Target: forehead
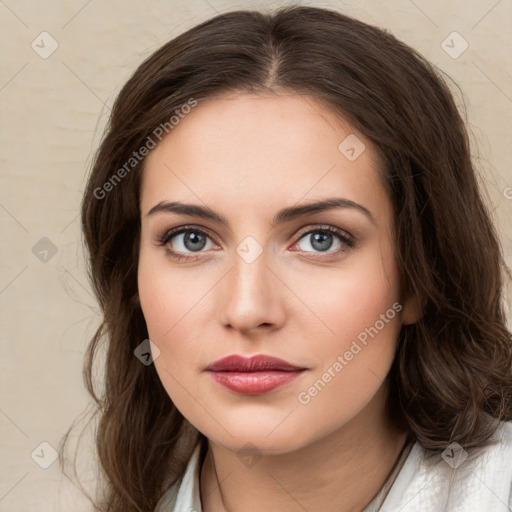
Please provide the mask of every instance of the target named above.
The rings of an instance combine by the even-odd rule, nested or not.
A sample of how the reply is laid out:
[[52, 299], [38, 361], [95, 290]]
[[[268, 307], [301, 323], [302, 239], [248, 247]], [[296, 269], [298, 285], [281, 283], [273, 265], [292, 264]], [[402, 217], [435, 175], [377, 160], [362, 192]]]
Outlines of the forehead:
[[247, 205], [267, 207], [300, 202], [341, 194], [357, 202], [379, 203], [386, 200], [378, 175], [379, 163], [374, 149], [367, 139], [345, 120], [312, 97], [290, 93], [277, 95], [268, 93], [256, 94], [230, 93], [201, 102], [185, 116], [146, 158], [141, 195], [141, 210], [144, 215], [158, 201], [200, 199], [208, 203], [224, 204], [247, 209]]

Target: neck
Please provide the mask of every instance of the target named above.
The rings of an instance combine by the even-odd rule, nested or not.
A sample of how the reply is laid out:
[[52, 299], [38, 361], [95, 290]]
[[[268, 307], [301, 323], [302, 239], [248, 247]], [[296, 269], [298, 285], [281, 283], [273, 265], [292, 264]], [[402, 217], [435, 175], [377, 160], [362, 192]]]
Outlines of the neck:
[[294, 451], [277, 455], [262, 455], [254, 465], [244, 466], [237, 454], [210, 440], [207, 453], [202, 467], [200, 487], [203, 512], [237, 512], [241, 510], [256, 512], [280, 509], [290, 511], [319, 510], [343, 512], [360, 512], [374, 499], [394, 469], [407, 440], [407, 432], [400, 429], [387, 420], [385, 402], [379, 394], [387, 392], [384, 385], [367, 407], [347, 424], [324, 438]]

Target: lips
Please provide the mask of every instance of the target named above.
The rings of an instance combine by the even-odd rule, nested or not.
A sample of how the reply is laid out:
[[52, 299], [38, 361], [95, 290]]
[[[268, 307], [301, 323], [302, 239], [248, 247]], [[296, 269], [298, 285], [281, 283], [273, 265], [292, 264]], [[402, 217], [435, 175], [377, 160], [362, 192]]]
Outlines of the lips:
[[232, 355], [221, 359], [209, 365], [205, 370], [217, 372], [224, 371], [239, 372], [280, 371], [294, 371], [306, 369], [295, 366], [281, 359], [275, 357], [263, 355], [257, 355], [250, 358], [246, 358], [242, 356]]
[[213, 380], [224, 387], [239, 394], [254, 395], [263, 394], [286, 385], [302, 374], [306, 369], [291, 364], [281, 359], [270, 356], [260, 355], [249, 358], [233, 355], [219, 360], [209, 365], [205, 370], [209, 372]]

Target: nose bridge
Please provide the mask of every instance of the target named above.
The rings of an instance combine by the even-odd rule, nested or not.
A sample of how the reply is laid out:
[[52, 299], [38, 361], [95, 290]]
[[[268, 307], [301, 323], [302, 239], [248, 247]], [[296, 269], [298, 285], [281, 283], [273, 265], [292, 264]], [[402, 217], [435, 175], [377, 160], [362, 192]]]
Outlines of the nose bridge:
[[264, 249], [254, 240], [249, 237], [239, 244], [233, 257], [233, 267], [225, 282], [223, 313], [223, 321], [240, 330], [247, 330], [262, 324], [273, 324], [277, 322], [280, 309], [279, 304], [279, 297], [280, 289], [278, 282], [271, 269], [272, 265], [268, 249]]
[[260, 254], [254, 254], [255, 249], [246, 243], [242, 243], [237, 249], [237, 253], [234, 257], [234, 266], [232, 274], [232, 292], [240, 298], [246, 298], [254, 300], [255, 296], [261, 295], [265, 290], [264, 284], [268, 277], [267, 275], [270, 271], [267, 251], [261, 250]]

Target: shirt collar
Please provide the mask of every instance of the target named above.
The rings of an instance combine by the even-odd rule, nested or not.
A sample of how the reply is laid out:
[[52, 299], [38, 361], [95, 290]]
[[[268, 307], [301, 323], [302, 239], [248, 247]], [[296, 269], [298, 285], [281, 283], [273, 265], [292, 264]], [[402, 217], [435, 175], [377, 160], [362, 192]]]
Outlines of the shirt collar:
[[[200, 441], [195, 447], [189, 460], [182, 478], [173, 487], [178, 490], [177, 495], [172, 493], [176, 498], [172, 509], [173, 511], [194, 512], [202, 512], [200, 492], [201, 446]], [[365, 509], [364, 512], [373, 512], [380, 509], [381, 506], [385, 506], [398, 500], [399, 502], [405, 488], [410, 483], [411, 471], [404, 471], [412, 466], [417, 466], [422, 454], [422, 450], [418, 443], [410, 443], [413, 445], [411, 450], [404, 450], [400, 458], [405, 463], [404, 466], [398, 465], [393, 472], [397, 477], [396, 482], [391, 479], [390, 484], [391, 489], [386, 485]], [[171, 497], [171, 493], [167, 493], [165, 498], [160, 505], [164, 507], [155, 509], [164, 512], [169, 512], [167, 506], [172, 503]]]
[[179, 511], [194, 512], [202, 512], [202, 509], [200, 495], [200, 459], [201, 443], [198, 443], [195, 448], [188, 463], [180, 485], [176, 501], [175, 510]]

